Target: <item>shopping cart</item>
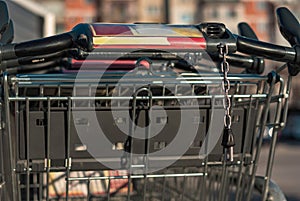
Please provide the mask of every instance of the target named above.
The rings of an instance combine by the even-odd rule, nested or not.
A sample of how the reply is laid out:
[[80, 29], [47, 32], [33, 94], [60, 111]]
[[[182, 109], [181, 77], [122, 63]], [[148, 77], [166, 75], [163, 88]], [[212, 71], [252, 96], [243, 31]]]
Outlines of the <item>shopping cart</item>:
[[[117, 25], [99, 24], [77, 26], [71, 32], [49, 38], [17, 44], [1, 45], [2, 64], [7, 65], [7, 69], [3, 71], [1, 85], [1, 129], [3, 133], [1, 140], [1, 198], [5, 200], [213, 200], [265, 200], [270, 199], [285, 200], [284, 196], [276, 184], [270, 180], [278, 131], [285, 126], [292, 76], [297, 74], [299, 62], [299, 47], [289, 48], [266, 43], [232, 34], [223, 24], [208, 24], [191, 26], [159, 25], [160, 30], [180, 30], [180, 33], [193, 34], [194, 40], [188, 35], [188, 41], [174, 40], [167, 44], [161, 45], [161, 39], [153, 41], [157, 46], [146, 50], [142, 47], [124, 46], [131, 50], [124, 53], [124, 47], [120, 48], [118, 38], [108, 45], [102, 39], [109, 36], [94, 30], [108, 30]], [[289, 63], [290, 74], [285, 78], [278, 75], [286, 66], [265, 75], [233, 73], [227, 74], [228, 65], [239, 59], [244, 59], [252, 65], [256, 57], [238, 56], [234, 54], [236, 50], [246, 53]], [[31, 64], [31, 68], [58, 65], [57, 59], [70, 58], [62, 62], [67, 66], [62, 73], [30, 74], [14, 74], [16, 68], [8, 68], [11, 63], [21, 65]], [[270, 143], [268, 166], [264, 177], [255, 176], [263, 139], [265, 132], [272, 132], [272, 143]], [[209, 52], [211, 57], [217, 57], [216, 62], [220, 64], [223, 73], [216, 72], [216, 68], [208, 67], [191, 70], [190, 66], [206, 63], [205, 52]], [[132, 60], [136, 61], [133, 68], [119, 70], [95, 69], [95, 61], [104, 61], [115, 67], [121, 64], [132, 65]], [[118, 29], [132, 30], [140, 25], [119, 25]], [[81, 62], [82, 67], [76, 70], [72, 64]], [[135, 40], [141, 36], [131, 36], [127, 40]], [[117, 55], [117, 62], [112, 63]]]

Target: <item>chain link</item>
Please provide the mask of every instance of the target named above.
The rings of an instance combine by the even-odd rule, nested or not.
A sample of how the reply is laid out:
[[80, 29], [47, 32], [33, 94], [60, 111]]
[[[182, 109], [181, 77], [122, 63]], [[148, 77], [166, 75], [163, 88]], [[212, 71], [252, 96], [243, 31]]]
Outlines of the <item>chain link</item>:
[[225, 44], [222, 43], [218, 46], [219, 50], [219, 55], [222, 60], [220, 64], [221, 66], [221, 71], [223, 75], [222, 86], [223, 92], [224, 90], [224, 95], [223, 104], [225, 112], [224, 119], [224, 124], [226, 128], [231, 128], [231, 124], [232, 120], [230, 113], [231, 107], [231, 100], [229, 96], [230, 85], [230, 81], [228, 78], [228, 73], [230, 68], [228, 63], [226, 57], [228, 53], [228, 46]]

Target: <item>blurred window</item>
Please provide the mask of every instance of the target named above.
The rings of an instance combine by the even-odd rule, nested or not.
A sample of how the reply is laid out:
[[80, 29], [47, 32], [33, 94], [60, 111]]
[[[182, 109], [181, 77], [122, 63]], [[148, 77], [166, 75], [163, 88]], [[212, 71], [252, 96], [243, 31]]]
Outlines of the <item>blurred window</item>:
[[186, 14], [182, 14], [181, 17], [181, 21], [184, 23], [193, 23], [193, 15], [189, 13], [184, 13]]
[[265, 23], [259, 22], [261, 23], [257, 23], [256, 27], [258, 32], [261, 33], [265, 33], [268, 29], [268, 25]]
[[227, 17], [229, 18], [233, 18], [237, 17], [237, 13], [235, 9], [234, 8], [230, 8], [230, 10], [229, 8], [226, 14]]
[[213, 9], [211, 15], [211, 17], [216, 18], [220, 17], [219, 16], [219, 13], [217, 9]]
[[159, 9], [158, 7], [154, 5], [150, 5], [147, 9], [148, 14], [154, 16], [155, 15], [159, 15], [160, 10]]
[[120, 3], [118, 3], [114, 5], [114, 19], [117, 21], [122, 21], [126, 20], [127, 16], [128, 18], [126, 10], [127, 8], [126, 4]]
[[258, 10], [262, 11], [267, 9], [267, 7], [266, 2], [260, 1], [258, 2], [257, 2], [256, 6]]

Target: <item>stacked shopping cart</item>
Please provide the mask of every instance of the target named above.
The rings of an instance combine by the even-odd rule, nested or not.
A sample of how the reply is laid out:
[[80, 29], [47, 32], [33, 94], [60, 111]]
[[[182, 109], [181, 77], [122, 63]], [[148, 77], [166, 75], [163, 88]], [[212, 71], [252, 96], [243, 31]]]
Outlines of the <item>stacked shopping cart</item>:
[[[277, 133], [285, 124], [292, 75], [297, 74], [298, 58], [296, 54], [299, 50], [298, 46], [291, 48], [278, 46], [258, 41], [245, 23], [239, 26], [242, 36], [232, 34], [223, 24], [209, 23], [194, 25], [134, 24], [95, 24], [79, 24], [70, 32], [48, 38], [17, 44], [6, 43], [1, 46], [2, 69], [1, 90], [1, 197], [6, 200], [220, 200], [251, 200], [261, 196], [263, 200], [272, 198], [285, 199], [280, 190], [274, 188], [270, 179], [274, 155]], [[264, 178], [255, 176], [263, 139], [266, 132], [273, 132], [267, 171]], [[261, 76], [264, 64], [263, 57], [289, 63], [290, 75], [285, 77], [278, 75], [284, 67]], [[239, 65], [247, 68], [232, 73], [232, 67]], [[238, 50], [251, 56], [236, 54]], [[277, 12], [290, 13], [285, 8]]]

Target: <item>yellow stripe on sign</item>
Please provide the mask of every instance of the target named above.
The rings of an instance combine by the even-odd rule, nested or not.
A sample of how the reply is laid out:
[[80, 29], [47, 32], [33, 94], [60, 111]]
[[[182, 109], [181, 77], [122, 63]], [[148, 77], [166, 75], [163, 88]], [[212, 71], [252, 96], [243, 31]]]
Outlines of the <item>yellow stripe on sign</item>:
[[176, 27], [172, 27], [172, 30], [178, 34], [178, 36], [193, 37], [203, 37], [203, 35], [198, 29], [194, 28], [190, 27], [192, 28], [186, 28]]
[[166, 37], [94, 37], [93, 40], [94, 45], [170, 45], [170, 44]]

